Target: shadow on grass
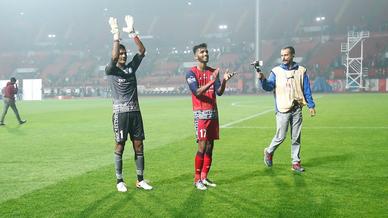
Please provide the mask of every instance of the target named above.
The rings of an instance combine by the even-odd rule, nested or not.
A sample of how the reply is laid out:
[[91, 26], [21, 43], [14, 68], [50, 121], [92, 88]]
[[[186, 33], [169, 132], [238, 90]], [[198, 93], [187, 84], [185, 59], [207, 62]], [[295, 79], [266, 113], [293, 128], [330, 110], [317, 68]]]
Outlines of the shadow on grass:
[[351, 153], [348, 153], [344, 154], [338, 155], [322, 156], [313, 158], [309, 158], [308, 161], [306, 161], [304, 165], [307, 166], [317, 167], [318, 166], [330, 164], [338, 162], [345, 162], [351, 160], [351, 159], [353, 155]]
[[[182, 198], [181, 204], [177, 205], [169, 205], [167, 200], [157, 196], [157, 195], [153, 196], [153, 200], [163, 207], [164, 209], [168, 211], [169, 215], [173, 217], [189, 217], [187, 216], [195, 217], [199, 217], [203, 216], [202, 206], [203, 200], [207, 194], [206, 191], [201, 191], [196, 189], [193, 184], [193, 173], [186, 173], [175, 177], [173, 177], [159, 181], [165, 188], [169, 189], [168, 185], [177, 188], [177, 183], [182, 183], [184, 187], [180, 190], [176, 189], [171, 191]], [[186, 198], [185, 195], [189, 195]]]
[[286, 171], [290, 173], [283, 174], [272, 169], [268, 169], [263, 173], [268, 175], [278, 192], [273, 197], [275, 200], [275, 207], [270, 209], [273, 216], [280, 217], [325, 217], [330, 215], [330, 210], [332, 203], [328, 197], [322, 198], [322, 196], [314, 196], [314, 187], [310, 188], [310, 182], [306, 182], [305, 178], [312, 179], [308, 172], [301, 173], [295, 172], [290, 171], [292, 170]]
[[0, 130], [3, 129], [4, 129], [10, 134], [16, 135], [18, 136], [25, 135], [25, 132], [23, 131], [19, 131], [26, 125], [28, 124], [24, 124], [22, 125], [14, 125], [8, 126], [10, 125], [0, 126]]
[[202, 191], [198, 190], [193, 187], [193, 188], [189, 195], [183, 202], [180, 207], [171, 212], [173, 212], [173, 217], [189, 217], [187, 216], [196, 217], [200, 217], [204, 215], [203, 210], [203, 200], [208, 193], [204, 193], [204, 191]]
[[[108, 205], [112, 203], [115, 199], [113, 198], [118, 194], [114, 192], [112, 192], [104, 196], [99, 199], [97, 199], [84, 209], [79, 215], [81, 217], [89, 217], [95, 214], [97, 210], [103, 206], [104, 205]], [[126, 201], [131, 199], [131, 195], [130, 195], [126, 193], [122, 193], [122, 194], [126, 194], [125, 201], [121, 199], [116, 201], [112, 206], [107, 208], [105, 213], [101, 213], [101, 208], [98, 214], [102, 217], [107, 217], [108, 215], [112, 215], [112, 212], [118, 211], [120, 209], [128, 202]]]
[[[230, 214], [226, 216], [231, 217], [236, 216], [249, 217], [253, 217], [257, 216], [261, 214], [266, 214], [265, 211], [269, 210], [269, 206], [259, 198], [261, 193], [257, 193], [257, 198], [252, 198], [251, 194], [247, 195], [234, 191], [234, 186], [241, 187], [241, 185], [246, 185], [247, 190], [253, 185], [251, 181], [261, 181], [256, 179], [261, 175], [257, 170], [254, 170], [243, 174], [239, 174], [235, 173], [236, 176], [231, 177], [227, 179], [221, 179], [217, 182], [219, 185], [213, 192], [211, 188], [209, 194], [215, 197], [218, 202], [229, 205], [227, 206], [235, 210], [236, 214]], [[221, 173], [218, 170], [217, 173]], [[261, 185], [257, 183], [256, 185]]]

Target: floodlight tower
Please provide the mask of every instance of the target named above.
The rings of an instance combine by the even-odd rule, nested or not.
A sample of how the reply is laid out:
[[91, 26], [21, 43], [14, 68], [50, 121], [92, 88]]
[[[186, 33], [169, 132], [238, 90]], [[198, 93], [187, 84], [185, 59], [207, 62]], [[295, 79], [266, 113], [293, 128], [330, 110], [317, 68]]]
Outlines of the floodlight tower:
[[255, 56], [256, 60], [260, 60], [261, 56], [261, 51], [260, 53], [261, 47], [260, 30], [260, 0], [256, 0], [255, 21]]
[[[351, 88], [360, 89], [365, 88], [363, 84], [363, 43], [370, 35], [369, 31], [363, 31], [359, 32], [349, 31], [348, 34], [346, 43], [341, 43], [341, 52], [345, 54], [345, 58], [343, 59], [343, 63], [346, 68], [346, 89], [353, 89]], [[355, 50], [355, 46], [360, 44], [360, 52], [352, 52], [358, 54], [357, 57], [351, 57], [351, 51]]]
[[326, 19], [327, 18], [323, 16], [319, 16], [315, 18], [315, 21], [319, 24], [320, 30], [320, 42], [323, 43], [323, 35], [324, 23]]
[[[255, 59], [257, 61], [261, 60], [261, 47], [260, 28], [260, 0], [256, 0], [255, 19]], [[256, 88], [257, 86], [258, 88], [258, 80], [255, 80], [254, 84]], [[254, 74], [253, 78], [255, 78], [255, 73], [256, 75], [255, 71], [253, 74]]]

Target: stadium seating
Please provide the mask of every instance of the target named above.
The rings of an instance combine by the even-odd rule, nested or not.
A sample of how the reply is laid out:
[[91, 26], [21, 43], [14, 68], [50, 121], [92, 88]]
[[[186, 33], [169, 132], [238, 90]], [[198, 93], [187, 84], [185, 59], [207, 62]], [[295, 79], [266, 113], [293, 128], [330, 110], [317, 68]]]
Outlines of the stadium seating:
[[[367, 1], [357, 0], [353, 1], [340, 1], [336, 7], [324, 9], [325, 14], [328, 18], [324, 25], [324, 32], [305, 31], [304, 27], [318, 26], [314, 18], [317, 11], [294, 8], [295, 12], [286, 18], [291, 24], [280, 28], [273, 28], [284, 22], [284, 16], [272, 16], [271, 10], [266, 10], [269, 5], [263, 4], [261, 34], [262, 39], [260, 57], [264, 62], [263, 71], [269, 71], [279, 60], [279, 49], [286, 45], [293, 45], [296, 50], [297, 56], [301, 58], [301, 63], [308, 67], [310, 76], [313, 80], [318, 74], [326, 78], [343, 79], [345, 75], [341, 60], [340, 44], [346, 41], [346, 32], [351, 29], [372, 31], [370, 37], [364, 44], [364, 67], [368, 69], [368, 78], [387, 78], [388, 65], [386, 56], [388, 35], [387, 15], [383, 9], [387, 2], [373, 3]], [[44, 24], [33, 25], [20, 17], [15, 20], [14, 28], [22, 31], [0, 35], [0, 42], [15, 41], [14, 43], [0, 43], [0, 79], [7, 79], [14, 74], [17, 68], [35, 68], [39, 70], [39, 77], [43, 79], [44, 87], [74, 87], [95, 85], [101, 87], [107, 87], [102, 68], [109, 61], [111, 48], [111, 37], [105, 26], [94, 25], [74, 19], [60, 23], [61, 28], [56, 29], [57, 39], [49, 39], [42, 32], [45, 28]], [[187, 29], [188, 32], [172, 34], [181, 36], [182, 40], [173, 40], [168, 43], [157, 38], [167, 35], [171, 37], [171, 32], [166, 30], [160, 23], [173, 23], [176, 19], [175, 15], [148, 18], [155, 23], [143, 35], [151, 35], [162, 32], [158, 37], [143, 39], [147, 49], [147, 54], [141, 65], [137, 74], [138, 84], [149, 88], [172, 87], [178, 88], [186, 85], [183, 77], [188, 69], [183, 67], [183, 63], [189, 63], [193, 61], [192, 54], [187, 52], [195, 42], [187, 42], [187, 37], [201, 35], [197, 40], [202, 40], [208, 43], [211, 52], [211, 66], [217, 66], [223, 69], [228, 68], [239, 73], [237, 77], [230, 82], [229, 86], [244, 92], [248, 90], [254, 90], [254, 69], [249, 65], [255, 58], [253, 41], [254, 33], [254, 21], [246, 17], [254, 17], [254, 9], [250, 6], [248, 11], [236, 8], [241, 16], [236, 16], [230, 22], [230, 29], [224, 33], [210, 30], [219, 23], [219, 19], [204, 17], [199, 14], [185, 11], [185, 16], [181, 16], [182, 22], [179, 27], [174, 26], [169, 28]], [[272, 6], [278, 9], [277, 14], [286, 14], [293, 3], [282, 2], [274, 2]], [[377, 13], [354, 18], [354, 13], [360, 13], [368, 6]], [[304, 0], [305, 7], [314, 8], [319, 8], [319, 2]], [[185, 23], [189, 23], [193, 19], [197, 21], [196, 25], [191, 28], [185, 28]], [[96, 16], [96, 22], [103, 23], [107, 21], [105, 16]], [[129, 44], [127, 48], [130, 52], [134, 51], [133, 44]], [[171, 49], [177, 49], [178, 53], [171, 53]], [[336, 0], [327, 0], [332, 3], [338, 3]], [[321, 34], [326, 38], [321, 42]], [[305, 16], [299, 16], [302, 11]], [[86, 34], [84, 29], [89, 29]]]

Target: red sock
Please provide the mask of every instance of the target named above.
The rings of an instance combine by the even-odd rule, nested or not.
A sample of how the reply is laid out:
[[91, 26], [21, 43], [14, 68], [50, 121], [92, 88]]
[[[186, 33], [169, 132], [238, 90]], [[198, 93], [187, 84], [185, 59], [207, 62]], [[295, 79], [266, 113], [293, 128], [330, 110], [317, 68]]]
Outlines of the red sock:
[[200, 180], [201, 175], [201, 171], [203, 167], [204, 163], [204, 154], [199, 152], [198, 151], [195, 157], [195, 178], [194, 182], [198, 182], [196, 181]]
[[210, 169], [212, 161], [212, 156], [205, 154], [204, 157], [204, 163], [202, 169], [201, 175], [201, 179], [206, 179], [209, 171], [210, 171]]

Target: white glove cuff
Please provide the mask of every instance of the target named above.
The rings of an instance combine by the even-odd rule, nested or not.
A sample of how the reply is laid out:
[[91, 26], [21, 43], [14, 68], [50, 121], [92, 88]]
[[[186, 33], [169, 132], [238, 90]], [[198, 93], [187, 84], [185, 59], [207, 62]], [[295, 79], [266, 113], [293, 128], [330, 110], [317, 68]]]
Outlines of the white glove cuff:
[[129, 35], [129, 38], [134, 38], [138, 36], [136, 33], [137, 32], [135, 32], [127, 34]]
[[113, 39], [114, 41], [118, 40], [119, 41], [120, 40], [120, 36], [119, 32], [114, 34], [113, 35]]

